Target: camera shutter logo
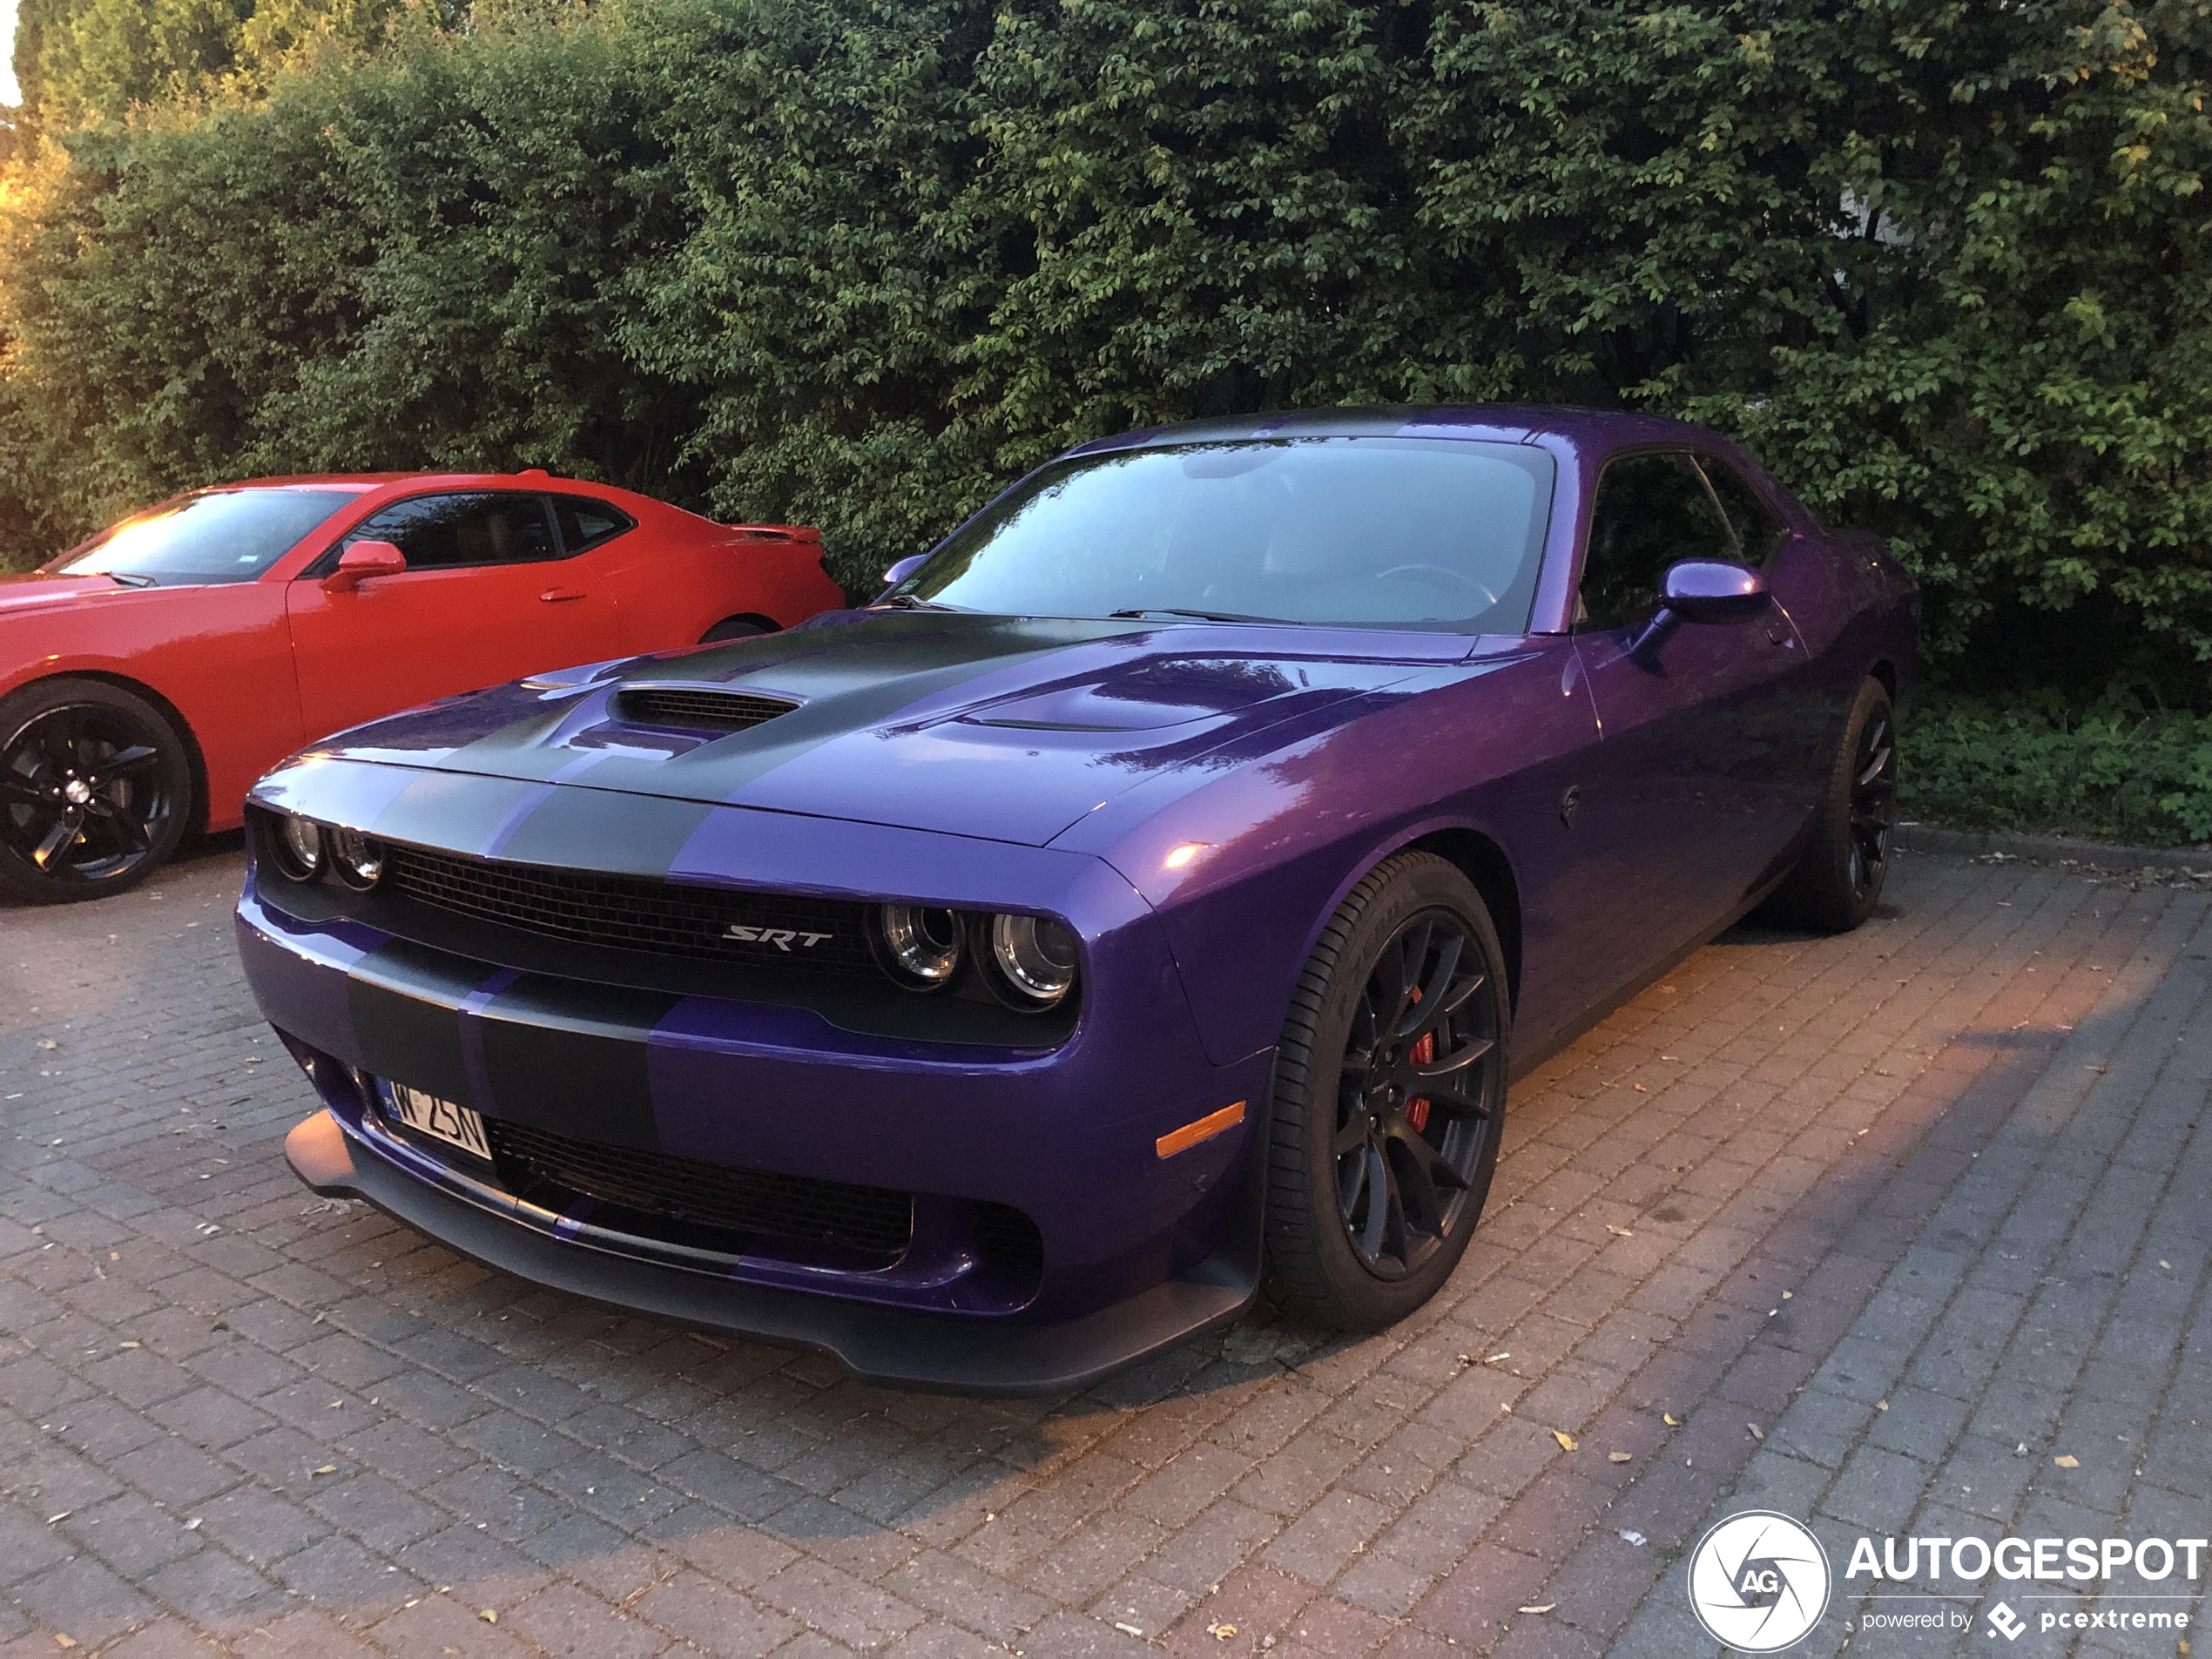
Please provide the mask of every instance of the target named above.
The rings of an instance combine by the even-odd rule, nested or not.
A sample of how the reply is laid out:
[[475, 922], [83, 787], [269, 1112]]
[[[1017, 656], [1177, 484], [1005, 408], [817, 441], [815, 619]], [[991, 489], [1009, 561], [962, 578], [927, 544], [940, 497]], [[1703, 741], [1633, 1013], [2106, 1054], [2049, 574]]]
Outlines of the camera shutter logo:
[[1687, 1588], [1693, 1610], [1708, 1634], [1727, 1647], [1749, 1653], [1774, 1653], [1802, 1641], [1824, 1614], [1831, 1593], [1831, 1570], [1822, 1546], [1808, 1528], [1789, 1517], [1770, 1512], [1749, 1511], [1728, 1517], [1711, 1528], [1698, 1543], [1690, 1559]]

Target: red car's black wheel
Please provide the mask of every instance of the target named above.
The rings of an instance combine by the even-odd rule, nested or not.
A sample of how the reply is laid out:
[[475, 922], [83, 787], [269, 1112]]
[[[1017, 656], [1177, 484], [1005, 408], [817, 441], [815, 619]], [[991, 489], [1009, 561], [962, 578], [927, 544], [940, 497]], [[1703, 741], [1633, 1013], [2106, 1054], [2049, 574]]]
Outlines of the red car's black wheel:
[[1482, 1208], [1494, 1167], [1505, 1109], [1507, 1006], [1501, 954], [1484, 902], [1461, 871], [1430, 854], [1406, 854], [1385, 862], [1354, 888], [1332, 920], [1301, 976], [1278, 1050], [1271, 1156], [1269, 1251], [1277, 1285], [1290, 1312], [1333, 1327], [1373, 1329], [1403, 1318], [1439, 1289], [1463, 1252]]
[[64, 678], [39, 683], [0, 699], [0, 891], [32, 902], [69, 901], [122, 891], [145, 878], [170, 855], [185, 830], [191, 800], [191, 769], [183, 742], [164, 716], [145, 700], [121, 688], [95, 680]]
[[702, 637], [700, 643], [704, 644], [725, 642], [763, 635], [778, 631], [773, 624], [758, 617], [744, 616], [727, 617], [710, 628]]

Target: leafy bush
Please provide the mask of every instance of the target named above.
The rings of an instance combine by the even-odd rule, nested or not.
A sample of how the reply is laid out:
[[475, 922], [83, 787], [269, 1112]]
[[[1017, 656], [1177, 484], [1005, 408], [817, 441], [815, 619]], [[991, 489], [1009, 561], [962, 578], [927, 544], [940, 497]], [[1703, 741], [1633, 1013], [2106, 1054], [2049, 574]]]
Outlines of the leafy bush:
[[1901, 736], [1899, 802], [1906, 815], [1965, 828], [2059, 831], [2141, 844], [2198, 843], [2212, 839], [2212, 718], [2143, 708], [2131, 698], [2114, 693], [2082, 713], [2051, 692], [1999, 702], [1936, 693], [1924, 697]]
[[1736, 432], [1822, 511], [1892, 536], [1926, 586], [1932, 651], [1955, 666], [2001, 656], [2025, 615], [2074, 617], [2073, 657], [2153, 673], [2197, 696], [2212, 630], [2212, 239], [2206, 237], [2212, 9], [2184, 1], [1534, 0], [606, 0], [589, 10], [515, 5], [454, 31], [409, 24], [374, 53], [333, 43], [126, 121], [72, 127], [53, 111], [0, 186], [0, 534], [44, 552], [120, 506], [192, 482], [284, 467], [542, 464], [630, 482], [729, 515], [819, 521], [850, 581], [934, 537], [1019, 470], [1075, 440], [1199, 413], [1339, 401], [1536, 399], [1668, 409]]

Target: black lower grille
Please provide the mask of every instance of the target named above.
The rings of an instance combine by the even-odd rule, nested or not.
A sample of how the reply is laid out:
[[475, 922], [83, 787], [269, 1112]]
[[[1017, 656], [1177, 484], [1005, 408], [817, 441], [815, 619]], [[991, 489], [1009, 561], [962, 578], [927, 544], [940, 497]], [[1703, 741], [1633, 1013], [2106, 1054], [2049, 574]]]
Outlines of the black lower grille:
[[[905, 1191], [765, 1172], [593, 1143], [498, 1120], [486, 1123], [495, 1165], [509, 1190], [525, 1198], [549, 1186], [558, 1195], [587, 1197], [653, 1224], [652, 1233], [711, 1247], [741, 1248], [747, 1240], [766, 1238], [828, 1244], [876, 1257], [894, 1258], [905, 1251], [912, 1236], [912, 1196]], [[625, 1231], [621, 1216], [590, 1218]]]
[[1044, 1257], [1041, 1234], [1035, 1223], [1026, 1214], [1012, 1206], [994, 1203], [980, 1204], [974, 1229], [978, 1250], [987, 1261], [1007, 1269], [1035, 1270], [1042, 1266]]
[[735, 891], [472, 858], [395, 845], [388, 850], [382, 888], [417, 903], [515, 929], [570, 941], [714, 961], [772, 964], [779, 969], [880, 977], [867, 939], [865, 907], [858, 902]]

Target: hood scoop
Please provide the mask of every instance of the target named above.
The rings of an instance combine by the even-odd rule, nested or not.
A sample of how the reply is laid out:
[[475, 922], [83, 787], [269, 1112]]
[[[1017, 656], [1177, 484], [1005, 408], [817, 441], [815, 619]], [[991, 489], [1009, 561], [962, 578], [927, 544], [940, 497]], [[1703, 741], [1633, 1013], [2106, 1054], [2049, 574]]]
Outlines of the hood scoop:
[[710, 732], [718, 736], [749, 729], [800, 706], [796, 699], [709, 686], [654, 683], [623, 687], [612, 698], [612, 712], [625, 724], [694, 732]]

